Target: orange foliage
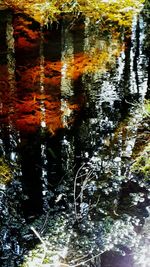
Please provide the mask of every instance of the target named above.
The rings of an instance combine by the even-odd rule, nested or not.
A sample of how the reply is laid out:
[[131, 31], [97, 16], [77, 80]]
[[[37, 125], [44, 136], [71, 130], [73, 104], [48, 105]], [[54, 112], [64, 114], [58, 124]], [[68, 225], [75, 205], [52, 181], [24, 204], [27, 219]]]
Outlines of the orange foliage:
[[[63, 113], [61, 110], [61, 104], [60, 100], [56, 101], [54, 101], [53, 97], [48, 95], [43, 95], [37, 94], [33, 93], [35, 94], [28, 94], [28, 97], [24, 98], [24, 100], [19, 103], [17, 102], [15, 105], [15, 125], [19, 130], [28, 131], [35, 131], [38, 127], [39, 129], [42, 122], [43, 120], [45, 124], [47, 129], [53, 134], [59, 129], [64, 127], [63, 123], [61, 118], [62, 118]], [[72, 104], [74, 105], [69, 105], [69, 108], [73, 110], [78, 110], [79, 108], [80, 107], [76, 104]], [[43, 112], [42, 110], [43, 106], [45, 111]]]
[[[33, 29], [32, 22], [19, 17], [14, 20], [14, 29], [15, 47], [21, 49], [22, 51], [26, 50], [32, 52], [36, 57], [34, 60], [34, 65], [26, 65], [26, 57], [22, 66], [18, 66], [16, 61], [16, 69], [13, 75], [17, 74], [17, 82], [14, 76], [15, 85], [14, 92], [12, 89], [10, 77], [9, 78], [8, 66], [0, 66], [0, 83], [1, 91], [0, 98], [1, 104], [0, 109], [2, 117], [2, 120], [9, 119], [18, 130], [25, 131], [36, 131], [36, 129], [41, 127], [42, 122], [53, 135], [57, 130], [73, 123], [74, 117], [72, 113], [79, 110], [84, 101], [83, 96], [77, 96], [71, 104], [70, 104], [68, 99], [64, 100], [65, 104], [62, 108], [61, 98], [62, 90], [66, 90], [61, 88], [61, 84], [63, 77], [63, 71], [65, 71], [65, 75], [64, 78], [69, 81], [76, 80], [84, 74], [99, 72], [103, 72], [112, 66], [115, 62], [116, 57], [120, 54], [121, 50], [124, 49], [122, 44], [117, 39], [119, 36], [112, 32], [112, 36], [111, 43], [104, 42], [101, 49], [96, 47], [95, 42], [90, 45], [90, 51], [85, 51], [69, 56], [66, 55], [64, 61], [51, 61], [46, 58], [41, 62], [40, 54], [39, 50], [41, 35], [39, 28]], [[37, 46], [37, 56], [35, 52]], [[31, 53], [26, 53], [30, 56]], [[65, 70], [62, 69], [65, 65]], [[70, 90], [74, 90], [71, 87]]]
[[37, 47], [35, 46], [39, 46], [40, 38], [40, 33], [39, 29], [33, 30], [32, 28], [32, 24], [33, 22], [29, 20], [27, 20], [22, 17], [16, 17], [13, 23], [14, 28], [15, 44], [16, 47], [21, 48], [27, 49]]
[[[38, 129], [40, 129], [42, 121], [44, 121], [46, 127], [53, 135], [59, 129], [65, 127], [62, 120], [63, 113], [65, 113], [65, 109], [63, 112], [61, 109], [60, 88], [57, 86], [57, 91], [51, 94], [36, 92], [34, 87], [34, 92], [29, 93], [24, 90], [21, 97], [16, 93], [21, 91], [16, 88], [15, 92], [10, 91], [10, 86], [8, 80], [7, 66], [0, 66], [0, 104], [1, 102], [0, 110], [1, 122], [5, 122], [10, 121], [18, 130], [26, 132], [34, 132]], [[79, 104], [71, 104], [67, 103], [70, 110], [79, 110]], [[56, 84], [58, 85], [59, 80], [56, 79]], [[26, 84], [24, 84], [24, 89], [26, 88]], [[71, 123], [73, 122], [71, 117], [70, 122]], [[37, 86], [39, 92], [39, 86]]]

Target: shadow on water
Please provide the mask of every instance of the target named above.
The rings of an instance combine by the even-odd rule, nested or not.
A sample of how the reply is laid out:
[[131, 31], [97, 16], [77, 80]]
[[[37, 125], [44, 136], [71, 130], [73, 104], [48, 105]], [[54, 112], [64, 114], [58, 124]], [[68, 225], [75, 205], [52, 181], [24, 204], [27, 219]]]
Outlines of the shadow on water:
[[[53, 262], [56, 255], [59, 250], [59, 258], [72, 266], [97, 266], [134, 267], [134, 261], [133, 254], [136, 247], [140, 246], [139, 234], [143, 231], [143, 226], [148, 214], [149, 199], [148, 180], [136, 179], [130, 171], [130, 167], [134, 160], [134, 149], [138, 144], [137, 140], [138, 130], [143, 119], [139, 112], [144, 99], [149, 97], [149, 49], [147, 27], [149, 21], [144, 20], [142, 15], [134, 19], [131, 34], [111, 25], [104, 25], [103, 30], [98, 24], [93, 26], [87, 18], [70, 26], [65, 20], [57, 25], [40, 28], [38, 24], [22, 15], [13, 15], [1, 10], [0, 33], [1, 37], [0, 50], [0, 101], [1, 123], [0, 134], [1, 156], [8, 162], [12, 175], [12, 180], [5, 183], [1, 181], [0, 187], [1, 245], [1, 266], [20, 266], [25, 254], [39, 242], [38, 236], [30, 229], [32, 225], [47, 243], [48, 253], [44, 260]], [[149, 126], [145, 126], [145, 140], [148, 140]], [[40, 246], [38, 253], [42, 257], [42, 253]]]

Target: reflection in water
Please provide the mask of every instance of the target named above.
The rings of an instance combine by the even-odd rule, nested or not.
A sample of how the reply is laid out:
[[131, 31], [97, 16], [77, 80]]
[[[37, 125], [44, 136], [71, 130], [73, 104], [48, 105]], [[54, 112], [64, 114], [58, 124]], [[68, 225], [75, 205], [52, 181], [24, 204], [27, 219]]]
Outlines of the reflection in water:
[[7, 60], [8, 76], [8, 80], [10, 87], [10, 91], [13, 93], [11, 94], [15, 93], [15, 62], [15, 58], [14, 56], [15, 52], [14, 35], [14, 31], [12, 23], [12, 15], [8, 16], [8, 17], [6, 29], [6, 33], [7, 47]]
[[71, 109], [69, 108], [68, 101], [74, 93], [73, 91], [73, 87], [72, 82], [73, 84], [72, 77], [68, 77], [67, 73], [70, 66], [74, 64], [74, 58], [73, 43], [73, 39], [71, 34], [68, 28], [64, 25], [62, 28], [61, 36], [62, 36], [61, 42], [62, 46], [62, 51], [61, 60], [62, 64], [61, 73], [61, 102], [62, 120], [62, 124], [65, 126], [67, 126], [67, 118], [70, 117], [71, 113]]
[[[34, 245], [35, 239], [30, 230], [31, 224], [39, 231], [47, 245], [49, 251], [45, 259], [52, 263], [57, 260], [65, 261], [74, 266], [83, 261], [83, 266], [108, 266], [107, 257], [113, 262], [113, 255], [119, 251], [128, 255], [129, 264], [133, 263], [132, 250], [142, 242], [139, 234], [148, 212], [145, 207], [149, 205], [148, 194], [148, 181], [136, 181], [130, 170], [130, 166], [133, 160], [135, 145], [137, 141], [137, 133], [143, 119], [138, 103], [142, 104], [147, 91], [148, 75], [142, 65], [147, 64], [147, 59], [143, 52], [144, 31], [145, 27], [142, 16], [134, 20], [131, 38], [114, 26], [111, 32], [105, 27], [100, 29], [98, 24], [93, 26], [88, 18], [70, 29], [65, 20], [57, 28], [46, 29], [21, 16], [6, 14], [5, 32], [0, 28], [4, 44], [1, 48], [3, 52], [3, 60], [0, 66], [1, 106], [1, 154], [7, 158], [14, 170], [14, 178], [10, 184], [5, 187], [5, 197], [2, 204], [8, 209], [2, 212], [1, 219], [2, 255], [1, 266], [19, 266], [23, 253]], [[120, 254], [121, 266], [125, 264]]]
[[[41, 34], [40, 39], [41, 40], [40, 45], [40, 94], [43, 95], [45, 94], [44, 85], [44, 40], [43, 29], [41, 26], [40, 30]], [[46, 113], [44, 102], [42, 98], [41, 101], [41, 127], [44, 128], [46, 127], [45, 116], [45, 111]]]

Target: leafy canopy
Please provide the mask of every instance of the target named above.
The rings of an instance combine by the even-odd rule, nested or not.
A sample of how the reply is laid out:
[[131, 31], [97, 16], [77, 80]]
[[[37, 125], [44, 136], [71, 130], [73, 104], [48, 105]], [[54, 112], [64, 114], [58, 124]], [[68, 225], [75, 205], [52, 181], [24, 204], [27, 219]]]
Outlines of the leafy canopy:
[[34, 18], [37, 21], [45, 25], [49, 20], [51, 21], [58, 19], [60, 15], [69, 14], [77, 16], [80, 14], [92, 18], [96, 21], [100, 21], [106, 19], [116, 21], [120, 25], [125, 25], [131, 21], [133, 14], [141, 9], [144, 0], [86, 0], [88, 1], [82, 0], [21, 0], [23, 1], [17, 0], [1, 0], [3, 4], [14, 9], [16, 11], [23, 12]]

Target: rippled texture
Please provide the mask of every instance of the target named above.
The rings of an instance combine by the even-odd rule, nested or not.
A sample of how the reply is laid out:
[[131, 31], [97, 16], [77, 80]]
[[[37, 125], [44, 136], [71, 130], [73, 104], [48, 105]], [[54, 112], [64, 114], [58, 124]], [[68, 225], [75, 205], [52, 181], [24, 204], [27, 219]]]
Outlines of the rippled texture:
[[[13, 15], [9, 12], [1, 11], [0, 36], [1, 34], [0, 51], [0, 151], [2, 165], [9, 170], [6, 181], [0, 179], [1, 257], [1, 267], [32, 266], [55, 266], [61, 262], [61, 266], [93, 266], [138, 267], [149, 266], [145, 259], [149, 258], [149, 208], [150, 204], [149, 175], [148, 161], [149, 157], [149, 101], [145, 102], [149, 97], [149, 17], [143, 14], [133, 18], [132, 29], [128, 30], [112, 22], [108, 21], [103, 24], [93, 24], [89, 18], [81, 19], [73, 24], [69, 24], [66, 18], [59, 23], [43, 27], [23, 15]], [[33, 248], [30, 257], [23, 258]], [[142, 168], [143, 156], [146, 169]]]

